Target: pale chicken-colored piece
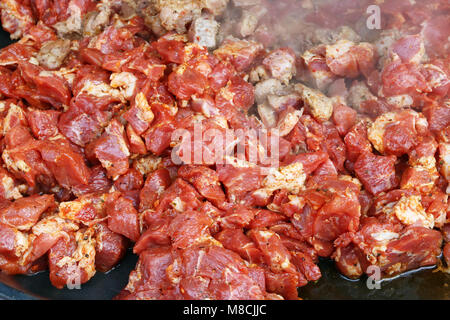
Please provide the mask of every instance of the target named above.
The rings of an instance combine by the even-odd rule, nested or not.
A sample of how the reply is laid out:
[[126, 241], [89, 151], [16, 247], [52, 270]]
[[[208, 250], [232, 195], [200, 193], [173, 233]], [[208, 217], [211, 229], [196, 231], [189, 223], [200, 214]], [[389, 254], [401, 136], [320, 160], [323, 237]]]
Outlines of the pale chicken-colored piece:
[[277, 128], [279, 132], [279, 136], [282, 137], [287, 136], [294, 128], [300, 119], [303, 114], [303, 109], [300, 110], [295, 110], [292, 112], [286, 113], [281, 119], [280, 118], [278, 123]]
[[33, 241], [35, 237], [34, 236], [30, 236], [27, 232], [23, 232], [16, 229], [14, 229], [15, 236], [14, 241], [14, 255], [18, 258], [20, 258], [21, 262], [24, 262], [31, 251], [32, 240]]
[[113, 13], [112, 7], [113, 3], [108, 0], [102, 0], [102, 2], [97, 5], [97, 10], [88, 13], [84, 19], [83, 24], [83, 36], [90, 37], [98, 35], [110, 22], [111, 17]]
[[354, 81], [351, 86], [349, 90], [349, 94], [347, 98], [348, 104], [354, 109], [358, 111], [360, 111], [361, 105], [363, 102], [371, 100], [377, 101], [379, 99], [374, 95], [373, 95], [365, 83], [361, 81]]
[[189, 40], [201, 46], [211, 49], [215, 48], [217, 45], [216, 39], [220, 26], [218, 22], [214, 20], [214, 17], [210, 15], [203, 15], [195, 20], [191, 25], [189, 32]]
[[267, 128], [272, 128], [276, 126], [277, 122], [277, 112], [270, 106], [266, 103], [258, 104], [257, 108], [259, 116], [262, 122], [265, 126]]
[[255, 85], [255, 99], [258, 104], [260, 104], [264, 103], [269, 95], [276, 95], [278, 96], [283, 95], [287, 93], [286, 88], [279, 80], [271, 78], [260, 82]]
[[215, 15], [220, 15], [226, 7], [227, 1], [221, 0], [152, 0], [149, 6], [153, 6], [153, 11], [157, 13], [156, 15], [162, 27], [169, 31], [175, 30], [179, 33], [183, 33], [186, 32], [186, 26], [201, 16], [203, 8]]
[[81, 8], [77, 5], [75, 1], [70, 1], [68, 9], [69, 17], [67, 20], [59, 22], [53, 25], [53, 28], [57, 31], [59, 38], [70, 38], [76, 36], [82, 35], [83, 25], [83, 20]]
[[427, 73], [430, 76], [428, 80], [428, 85], [432, 88], [437, 88], [445, 86], [449, 84], [450, 82], [450, 78], [444, 70], [440, 67], [433, 64], [423, 64], [422, 67]]
[[37, 56], [40, 65], [45, 67], [49, 69], [56, 69], [60, 67], [66, 58], [69, 54], [71, 50], [71, 40], [58, 39], [58, 40], [46, 42], [41, 48]]
[[280, 49], [272, 52], [263, 60], [263, 64], [268, 68], [271, 74], [274, 78], [279, 80], [285, 84], [288, 84], [289, 82], [296, 73], [296, 59], [295, 55], [287, 50]]
[[333, 100], [325, 95], [321, 92], [317, 90], [309, 88], [301, 84], [295, 85], [295, 90], [299, 93], [301, 97], [310, 109], [312, 116], [317, 120], [321, 122], [327, 121], [331, 118], [333, 111]]
[[270, 76], [267, 70], [263, 66], [259, 65], [252, 69], [249, 74], [249, 82], [252, 82], [250, 83], [255, 84], [262, 81], [268, 80], [270, 77]]
[[241, 20], [240, 19], [239, 31], [240, 35], [245, 38], [253, 34], [257, 28], [259, 20], [257, 15], [256, 15], [252, 12], [248, 10], [243, 10]]
[[229, 0], [203, 0], [203, 4], [204, 8], [205, 9], [212, 13], [215, 16], [221, 15], [226, 9], [229, 2]]
[[238, 25], [239, 34], [244, 38], [253, 35], [256, 30], [259, 24], [260, 19], [265, 16], [269, 12], [265, 6], [253, 6], [246, 9], [243, 9], [240, 21]]

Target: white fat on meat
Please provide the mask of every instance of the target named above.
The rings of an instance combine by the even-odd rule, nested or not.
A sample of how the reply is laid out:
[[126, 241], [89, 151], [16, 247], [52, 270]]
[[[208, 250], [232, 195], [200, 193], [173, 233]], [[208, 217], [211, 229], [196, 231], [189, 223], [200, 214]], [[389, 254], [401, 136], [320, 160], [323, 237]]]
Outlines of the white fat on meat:
[[137, 82], [137, 77], [131, 73], [129, 72], [122, 72], [118, 73], [113, 73], [110, 78], [111, 82], [110, 84], [112, 88], [119, 89], [122, 93], [125, 98], [131, 98], [134, 94], [136, 90]]
[[421, 196], [411, 195], [413, 196], [404, 196], [396, 203], [392, 209], [392, 213], [405, 225], [420, 225], [432, 229], [434, 226], [434, 216], [431, 214], [427, 214], [421, 203]]
[[157, 170], [161, 163], [162, 163], [162, 159], [163, 158], [152, 155], [150, 155], [134, 160], [133, 167], [144, 175], [147, 175]]
[[95, 263], [96, 250], [95, 252], [95, 245], [96, 241], [94, 235], [94, 229], [90, 228], [86, 230], [81, 230], [77, 231], [75, 235], [75, 239], [77, 243], [77, 247], [74, 253], [70, 256], [66, 256], [59, 260], [56, 265], [61, 268], [66, 267], [70, 270], [75, 270], [73, 271], [83, 269], [86, 273], [89, 280], [96, 272]]
[[32, 227], [32, 233], [37, 236], [43, 235], [43, 234], [51, 236], [55, 238], [62, 236], [69, 237], [68, 232], [75, 231], [79, 230], [79, 225], [69, 220], [67, 220], [55, 215], [51, 215], [53, 216], [48, 216], [40, 220], [37, 224]]
[[270, 169], [269, 173], [263, 181], [263, 188], [265, 192], [270, 194], [277, 190], [284, 189], [293, 194], [298, 194], [303, 187], [306, 180], [306, 175], [303, 170], [303, 163], [297, 162], [286, 166], [278, 168], [274, 168]]
[[102, 98], [113, 97], [121, 101], [125, 102], [126, 100], [123, 94], [119, 89], [116, 89], [112, 88], [109, 84], [99, 81], [95, 81], [90, 80], [86, 81], [83, 87], [80, 91], [79, 93], [85, 93], [94, 96], [98, 98]]
[[23, 160], [15, 161], [11, 158], [9, 150], [5, 150], [2, 155], [2, 158], [8, 169], [17, 172], [27, 173], [31, 171], [31, 169]]
[[368, 138], [376, 150], [380, 152], [380, 153], [384, 153], [384, 135], [387, 125], [397, 124], [396, 117], [396, 113], [392, 112], [388, 112], [378, 117], [372, 124], [368, 129]]
[[27, 30], [27, 28], [34, 24], [33, 17], [26, 15], [20, 13], [19, 1], [15, 0], [4, 0], [0, 2], [0, 9], [2, 17], [2, 27], [6, 30], [13, 31], [10, 35], [11, 39], [18, 39], [22, 37]]
[[19, 106], [13, 103], [11, 103], [10, 102], [8, 111], [6, 115], [3, 120], [3, 130], [1, 134], [6, 135], [9, 130], [12, 129], [11, 124], [16, 122], [11, 120], [13, 119], [18, 119], [25, 120], [25, 113], [23, 109]]
[[426, 64], [422, 65], [422, 67], [428, 75], [430, 75], [428, 79], [427, 78], [428, 85], [432, 88], [437, 88], [445, 86], [449, 84], [450, 82], [449, 76], [446, 73], [442, 68], [437, 66], [433, 64]]
[[377, 241], [382, 242], [388, 242], [391, 240], [397, 239], [399, 236], [399, 234], [391, 231], [389, 230], [383, 230], [383, 231], [372, 233], [371, 236], [373, 238]]
[[135, 100], [135, 104], [136, 108], [140, 111], [137, 114], [137, 116], [141, 121], [146, 122], [150, 124], [154, 119], [154, 114], [151, 108], [145, 95], [141, 92], [136, 95]]
[[23, 197], [22, 196], [22, 195], [18, 186], [17, 187], [13, 178], [6, 174], [1, 174], [0, 177], [0, 183], [3, 189], [4, 193], [4, 197], [8, 200], [16, 200]]
[[450, 194], [450, 143], [440, 143], [439, 146], [439, 155], [441, 168], [441, 172], [447, 181], [448, 185], [447, 190], [447, 194]]
[[412, 106], [414, 102], [413, 98], [410, 95], [406, 94], [402, 94], [404, 95], [399, 95], [387, 97], [386, 100], [390, 105], [395, 106], [398, 108], [403, 108]]
[[[59, 206], [59, 217], [63, 219], [67, 219], [73, 221], [80, 221], [79, 214], [89, 206], [94, 209], [98, 216], [102, 216], [105, 209], [106, 209], [105, 205], [106, 201], [106, 195], [102, 195], [101, 197], [92, 196], [86, 195], [88, 196], [83, 196], [73, 201], [61, 202]], [[81, 221], [84, 223], [88, 223], [87, 221]], [[89, 221], [89, 223], [94, 223], [94, 221]]]

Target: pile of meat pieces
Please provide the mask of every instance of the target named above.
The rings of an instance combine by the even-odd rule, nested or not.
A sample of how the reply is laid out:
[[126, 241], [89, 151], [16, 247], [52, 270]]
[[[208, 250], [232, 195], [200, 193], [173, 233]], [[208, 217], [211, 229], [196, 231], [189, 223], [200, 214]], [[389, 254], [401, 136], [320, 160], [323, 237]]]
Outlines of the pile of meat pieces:
[[[450, 259], [449, 235], [448, 197], [450, 134], [449, 75], [445, 43], [435, 46], [443, 20], [430, 20], [420, 32], [412, 32], [406, 23], [399, 32], [393, 16], [392, 30], [382, 33], [374, 45], [343, 32], [334, 42], [306, 43], [299, 47], [265, 50], [266, 43], [250, 36], [247, 40], [227, 37], [213, 53], [206, 50], [217, 45], [192, 43], [192, 28], [202, 28], [196, 19], [202, 18], [201, 8], [225, 8], [221, 1], [186, 1], [191, 9], [169, 26], [171, 8], [162, 1], [153, 1], [145, 17], [133, 14], [143, 8], [139, 1], [81, 1], [35, 2], [1, 1], [3, 26], [20, 41], [0, 51], [0, 152], [0, 270], [12, 274], [26, 274], [50, 268], [50, 281], [59, 289], [70, 283], [86, 283], [97, 271], [108, 271], [119, 262], [131, 242], [140, 259], [119, 299], [297, 299], [297, 288], [322, 277], [316, 264], [319, 257], [333, 258], [342, 274], [355, 279], [363, 275], [369, 266], [378, 266], [385, 278], [419, 267], [435, 265], [442, 251], [448, 264]], [[173, 163], [173, 150], [197, 145], [189, 139], [172, 139], [177, 129], [192, 131], [199, 122], [204, 129], [278, 129], [279, 167], [270, 168], [258, 158], [257, 163], [228, 156], [225, 165], [212, 156], [192, 165], [187, 162], [187, 154], [178, 154], [184, 165]], [[213, 140], [204, 141], [200, 153], [214, 155]], [[189, 34], [164, 33], [164, 29], [182, 32], [194, 20]]]

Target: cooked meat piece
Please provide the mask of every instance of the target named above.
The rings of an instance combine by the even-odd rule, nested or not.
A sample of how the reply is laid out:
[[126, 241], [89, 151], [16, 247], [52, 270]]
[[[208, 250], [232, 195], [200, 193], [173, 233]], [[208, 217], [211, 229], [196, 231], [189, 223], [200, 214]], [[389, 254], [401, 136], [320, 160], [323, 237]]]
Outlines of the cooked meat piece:
[[218, 22], [216, 22], [212, 16], [203, 16], [194, 20], [189, 30], [189, 39], [193, 42], [205, 47], [212, 49], [216, 48], [217, 44], [216, 43], [216, 37], [220, 26]]
[[41, 48], [37, 56], [37, 58], [41, 66], [50, 69], [56, 69], [60, 67], [71, 50], [71, 40], [66, 40], [58, 39], [60, 40], [50, 41], [45, 43]]
[[309, 108], [312, 115], [315, 119], [321, 122], [325, 122], [331, 118], [333, 111], [333, 103], [331, 98], [329, 98], [319, 91], [314, 89], [309, 88], [301, 84], [297, 84], [294, 89], [299, 93], [301, 97]]

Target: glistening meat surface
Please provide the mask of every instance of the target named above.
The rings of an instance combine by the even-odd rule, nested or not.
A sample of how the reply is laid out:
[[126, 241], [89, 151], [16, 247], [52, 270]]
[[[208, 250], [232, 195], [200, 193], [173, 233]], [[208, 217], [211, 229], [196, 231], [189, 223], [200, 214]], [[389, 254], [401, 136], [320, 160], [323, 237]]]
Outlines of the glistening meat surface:
[[[52, 1], [0, 0], [2, 27], [18, 41], [0, 50], [0, 271], [9, 274], [29, 274], [49, 269], [51, 283], [57, 288], [88, 282], [97, 272], [107, 272], [117, 265], [130, 247], [139, 259], [118, 299], [297, 299], [302, 296], [302, 287], [321, 278], [319, 257], [333, 260], [339, 272], [356, 280], [375, 266], [386, 279], [427, 265], [450, 264], [450, 212], [448, 200], [450, 172], [450, 131], [449, 6], [447, 1], [381, 1], [382, 30], [368, 30], [365, 13], [369, 1], [252, 0], [114, 1], [74, 0]], [[264, 139], [241, 137], [244, 131], [270, 132]]]

